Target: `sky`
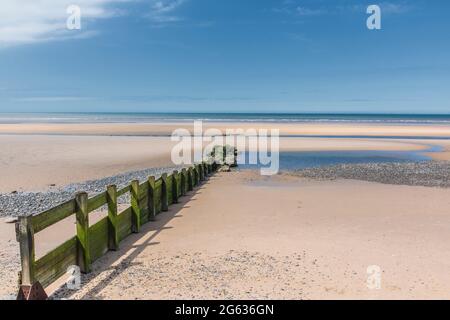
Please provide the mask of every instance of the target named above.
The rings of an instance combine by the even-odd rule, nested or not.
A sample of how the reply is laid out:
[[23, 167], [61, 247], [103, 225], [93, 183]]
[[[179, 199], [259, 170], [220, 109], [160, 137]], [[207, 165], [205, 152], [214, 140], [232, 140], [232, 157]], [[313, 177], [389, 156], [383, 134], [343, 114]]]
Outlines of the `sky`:
[[[440, 0], [274, 0], [2, 0], [0, 8], [0, 112], [234, 112], [403, 113], [450, 113], [450, 0]], [[381, 30], [369, 30], [366, 25], [368, 7], [371, 3], [381, 7]], [[69, 15], [66, 10], [69, 5], [78, 5], [81, 10], [81, 30], [67, 30], [66, 23]]]

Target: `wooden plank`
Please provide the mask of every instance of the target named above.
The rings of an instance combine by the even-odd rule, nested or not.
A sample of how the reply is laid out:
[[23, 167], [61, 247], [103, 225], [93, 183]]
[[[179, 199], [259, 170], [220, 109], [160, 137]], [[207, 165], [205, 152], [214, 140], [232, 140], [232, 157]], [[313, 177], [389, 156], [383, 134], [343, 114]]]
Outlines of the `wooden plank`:
[[87, 193], [83, 192], [77, 194], [76, 197], [77, 210], [76, 213], [76, 224], [78, 245], [77, 246], [78, 250], [77, 255], [77, 261], [78, 265], [83, 273], [88, 273], [91, 269], [91, 260], [89, 246], [89, 217], [87, 207], [87, 201], [88, 197]]
[[89, 228], [89, 247], [91, 260], [92, 262], [96, 260], [105, 254], [108, 250], [108, 223], [109, 225], [108, 217], [105, 217]]
[[108, 248], [111, 250], [119, 250], [118, 222], [119, 223], [118, 219], [117, 210], [117, 188], [114, 184], [107, 187], [107, 193], [108, 215]]
[[16, 230], [17, 236], [20, 246], [21, 270], [21, 275], [20, 284], [25, 285], [32, 286], [35, 282], [35, 269], [34, 271], [35, 256], [34, 235], [31, 216], [20, 216], [18, 221], [16, 225]]
[[171, 174], [172, 175], [168, 175], [166, 180], [167, 198], [167, 205], [170, 206], [173, 202], [173, 195], [172, 197], [173, 189], [173, 175]]
[[162, 211], [162, 204], [161, 200], [162, 196], [162, 180], [160, 177], [155, 183], [154, 195], [153, 200], [155, 203], [155, 213], [158, 214]]
[[67, 268], [72, 265], [75, 265], [77, 261], [77, 237], [73, 237], [45, 255], [35, 262], [36, 278], [45, 288], [47, 286], [67, 272]]
[[177, 193], [177, 198], [181, 197], [182, 196], [181, 187], [182, 189], [181, 181], [182, 177], [182, 173], [180, 172], [178, 173], [177, 173], [176, 177], [175, 181], [176, 179]]
[[199, 175], [197, 167], [197, 165], [194, 165], [193, 169], [194, 177], [193, 182], [194, 180], [194, 187], [198, 186], [199, 182]]
[[187, 171], [188, 173], [188, 191], [192, 191], [193, 190], [194, 182], [194, 177], [193, 168], [191, 167], [189, 167]]
[[128, 235], [132, 233], [131, 228], [131, 212], [132, 210], [130, 206], [126, 209], [118, 214], [118, 222], [119, 228], [118, 233], [119, 241], [121, 241], [127, 237]]
[[117, 191], [117, 197], [119, 197], [127, 193], [128, 192], [130, 192], [130, 187], [129, 185]]
[[148, 190], [149, 186], [148, 185], [148, 181], [146, 181], [139, 185], [139, 200], [140, 200], [147, 197], [148, 195]]
[[134, 179], [131, 183], [131, 203], [132, 213], [131, 217], [132, 225], [132, 232], [137, 234], [140, 230], [141, 224], [141, 217], [139, 199], [139, 181]]
[[72, 199], [55, 207], [41, 213], [32, 217], [31, 220], [33, 227], [34, 233], [37, 233], [65, 218], [75, 213], [76, 209], [76, 203], [74, 199]]
[[186, 184], [187, 176], [186, 170], [184, 167], [181, 172], [180, 187], [180, 192], [181, 196], [185, 196], [186, 195], [187, 187], [187, 182]]
[[107, 197], [106, 192], [103, 192], [90, 199], [88, 199], [88, 212], [90, 212], [94, 211], [107, 204]]
[[151, 221], [155, 220], [156, 214], [155, 194], [155, 177], [151, 175], [148, 179], [148, 220]]
[[178, 175], [179, 175], [177, 170], [175, 170], [172, 174], [172, 203], [178, 203]]
[[200, 163], [201, 164], [197, 164], [197, 168], [199, 169], [197, 169], [199, 173], [199, 182], [204, 180], [204, 176], [202, 164]]
[[161, 211], [168, 211], [168, 197], [167, 178], [167, 173], [163, 173], [161, 177], [162, 184], [161, 185]]

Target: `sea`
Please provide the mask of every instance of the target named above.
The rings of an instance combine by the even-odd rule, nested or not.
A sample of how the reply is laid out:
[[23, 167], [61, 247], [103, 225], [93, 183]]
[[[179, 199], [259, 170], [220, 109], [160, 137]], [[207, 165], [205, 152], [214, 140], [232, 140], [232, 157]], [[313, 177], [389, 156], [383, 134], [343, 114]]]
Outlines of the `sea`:
[[130, 123], [155, 122], [191, 122], [195, 120], [214, 122], [256, 122], [279, 123], [362, 123], [395, 124], [411, 125], [424, 124], [431, 124], [450, 125], [450, 114], [368, 114], [346, 113], [247, 113], [130, 113], [113, 113], [94, 112], [90, 113], [0, 113], [0, 123], [4, 124], [9, 123], [115, 123], [125, 122]]

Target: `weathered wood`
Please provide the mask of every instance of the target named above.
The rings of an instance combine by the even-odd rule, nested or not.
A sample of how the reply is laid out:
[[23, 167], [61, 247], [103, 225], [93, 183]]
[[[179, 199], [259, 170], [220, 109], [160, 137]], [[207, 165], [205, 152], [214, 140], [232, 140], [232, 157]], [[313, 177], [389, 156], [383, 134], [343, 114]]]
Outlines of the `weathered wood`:
[[141, 218], [139, 199], [139, 181], [134, 179], [131, 183], [131, 203], [132, 213], [131, 217], [132, 221], [132, 232], [137, 234], [140, 230], [141, 225], [141, 221], [140, 216]]
[[76, 217], [77, 243], [77, 263], [80, 268], [81, 272], [85, 273], [89, 273], [91, 269], [91, 260], [89, 246], [89, 220], [87, 203], [88, 197], [87, 193], [82, 192], [77, 194], [75, 199], [76, 203]]
[[167, 202], [168, 208], [173, 202], [172, 192], [173, 190], [172, 186], [173, 184], [173, 176], [171, 173], [169, 176], [168, 174], [166, 181], [167, 198]]
[[148, 200], [147, 198], [148, 204], [148, 220], [150, 221], [154, 221], [156, 217], [156, 213], [155, 196], [155, 177], [151, 175], [148, 179]]
[[89, 228], [90, 246], [90, 256], [92, 261], [96, 260], [102, 256], [108, 251], [109, 247], [108, 243], [109, 241], [109, 220], [107, 216], [99, 221]]
[[186, 195], [187, 187], [186, 189], [186, 185], [187, 175], [186, 170], [184, 167], [181, 172], [181, 190], [180, 188], [181, 194], [182, 196]]
[[178, 174], [179, 174], [177, 170], [175, 170], [172, 175], [172, 203], [178, 203]]
[[35, 259], [34, 233], [31, 218], [30, 216], [21, 216], [18, 221], [16, 227], [17, 238], [20, 244], [21, 271], [21, 277], [20, 281], [21, 285], [32, 286], [35, 282], [35, 271], [34, 267]]
[[155, 202], [155, 205], [156, 215], [160, 213], [162, 210], [161, 211], [162, 205], [161, 206], [162, 190], [162, 181], [161, 177], [155, 181], [155, 185], [153, 201]]
[[204, 175], [202, 163], [201, 163], [197, 165], [199, 174], [199, 182], [203, 181], [204, 179]]
[[203, 174], [204, 172], [204, 178], [206, 181], [208, 174], [206, 164], [207, 163], [203, 162], [201, 163]]
[[125, 194], [131, 190], [129, 185], [117, 191], [117, 197], [119, 197]]
[[194, 186], [194, 177], [193, 168], [191, 167], [189, 167], [187, 171], [188, 171], [188, 191], [192, 191]]
[[131, 234], [132, 232], [131, 225], [132, 227], [131, 221], [131, 217], [132, 209], [133, 208], [129, 207], [126, 209], [118, 214], [119, 235], [119, 241], [121, 241]]
[[103, 192], [97, 195], [92, 198], [88, 199], [88, 212], [90, 212], [94, 211], [98, 209], [107, 203], [106, 194], [106, 192]]
[[107, 193], [106, 191], [107, 196], [108, 212], [108, 248], [111, 250], [118, 250], [119, 248], [118, 220], [117, 207], [117, 188], [114, 184], [107, 187]]
[[227, 153], [227, 149], [225, 144], [223, 147], [223, 157], [222, 164], [227, 164], [226, 161]]
[[53, 282], [66, 273], [68, 267], [77, 263], [77, 238], [73, 237], [62, 244], [45, 255], [35, 262], [36, 279], [45, 287]]
[[76, 204], [74, 198], [57, 206], [32, 217], [31, 220], [33, 227], [34, 233], [37, 233], [65, 218], [75, 213], [76, 208]]
[[196, 165], [194, 165], [194, 170], [193, 168], [194, 174], [194, 186], [198, 186], [200, 180], [199, 177], [198, 166]]
[[168, 211], [168, 197], [167, 178], [167, 173], [163, 173], [161, 177], [162, 184], [161, 195], [161, 209], [164, 213], [164, 211]]

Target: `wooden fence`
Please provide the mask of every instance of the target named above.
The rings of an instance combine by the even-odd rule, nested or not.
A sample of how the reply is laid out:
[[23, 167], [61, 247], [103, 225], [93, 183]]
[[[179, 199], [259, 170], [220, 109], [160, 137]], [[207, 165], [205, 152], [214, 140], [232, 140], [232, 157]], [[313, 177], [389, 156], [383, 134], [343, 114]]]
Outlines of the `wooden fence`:
[[[81, 272], [86, 273], [90, 272], [92, 263], [111, 250], [118, 250], [121, 241], [131, 234], [139, 232], [142, 225], [155, 219], [156, 215], [167, 210], [170, 205], [178, 202], [179, 197], [194, 189], [204, 179], [218, 169], [218, 163], [203, 162], [179, 171], [173, 171], [170, 175], [164, 174], [158, 179], [152, 176], [146, 181], [140, 184], [138, 180], [134, 180], [127, 186], [119, 190], [115, 185], [108, 186], [106, 191], [91, 198], [84, 192], [78, 193], [75, 198], [49, 210], [33, 216], [20, 217], [16, 225], [17, 239], [20, 243], [21, 269], [19, 276], [19, 290], [18, 299], [43, 299], [47, 298], [44, 288], [51, 284], [66, 273], [69, 266], [76, 265], [80, 267]], [[35, 261], [34, 234], [72, 215], [76, 215], [76, 235]], [[89, 225], [89, 213], [106, 205], [108, 209], [108, 215], [93, 225]], [[118, 214], [117, 198], [129, 193], [131, 198], [130, 206]]]

